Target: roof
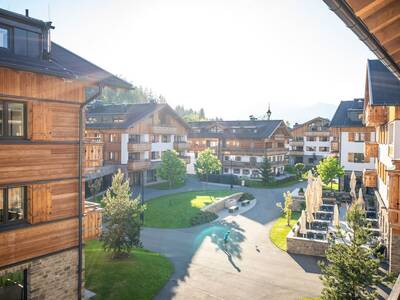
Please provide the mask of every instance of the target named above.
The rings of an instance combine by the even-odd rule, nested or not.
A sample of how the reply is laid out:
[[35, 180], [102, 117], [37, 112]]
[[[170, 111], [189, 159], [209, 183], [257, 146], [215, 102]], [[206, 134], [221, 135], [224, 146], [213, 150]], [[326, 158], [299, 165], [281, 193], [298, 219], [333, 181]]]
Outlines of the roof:
[[173, 114], [176, 119], [185, 127], [189, 129], [188, 124], [167, 104], [150, 103], [136, 104], [114, 104], [104, 105], [100, 103], [93, 105], [89, 106], [86, 112], [87, 117], [93, 117], [103, 115], [113, 115], [117, 116], [124, 115], [126, 119], [122, 122], [118, 123], [111, 122], [103, 123], [87, 123], [85, 128], [98, 129], [126, 129], [130, 127], [139, 121], [145, 118], [153, 113], [162, 109], [166, 109]]
[[41, 27], [44, 28], [55, 28], [51, 26], [51, 24], [53, 22], [45, 22], [41, 20], [27, 16], [7, 10], [3, 9], [0, 8], [0, 14], [8, 17], [23, 23]]
[[345, 101], [341, 101], [331, 121], [330, 126], [333, 127], [364, 127], [362, 119], [356, 120], [358, 121], [353, 120], [349, 117], [349, 113], [353, 112], [363, 114], [364, 99], [355, 99], [353, 100]]
[[[198, 137], [221, 138], [230, 138], [249, 139], [247, 138], [255, 139], [259, 139], [271, 137], [278, 127], [285, 123], [281, 120], [233, 120], [231, 121], [206, 121], [188, 122], [192, 130], [189, 135], [191, 137]], [[225, 129], [239, 128], [243, 130], [248, 129], [248, 130], [240, 132], [233, 132], [229, 131], [219, 132], [212, 132], [206, 131], [198, 133], [197, 132], [193, 132], [193, 128], [197, 127], [204, 128], [204, 129], [215, 126], [218, 126]], [[253, 129], [257, 129], [256, 133]]]
[[302, 127], [309, 124], [314, 123], [317, 121], [325, 121], [329, 123], [330, 120], [326, 118], [320, 117], [316, 117], [303, 123], [297, 124], [299, 123], [294, 124], [292, 130]]
[[400, 81], [394, 76], [392, 72], [388, 70], [382, 62], [378, 60], [368, 60], [367, 71], [368, 77], [369, 99], [370, 99], [369, 104], [374, 106], [387, 105], [400, 105]]

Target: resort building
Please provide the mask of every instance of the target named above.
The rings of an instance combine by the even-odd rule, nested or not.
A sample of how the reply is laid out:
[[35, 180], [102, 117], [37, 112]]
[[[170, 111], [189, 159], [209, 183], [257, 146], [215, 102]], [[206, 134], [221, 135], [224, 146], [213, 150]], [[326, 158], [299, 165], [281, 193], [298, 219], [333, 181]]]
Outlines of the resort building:
[[119, 169], [125, 172], [134, 186], [143, 184], [147, 185], [161, 182], [156, 173], [156, 168], [160, 164], [162, 153], [168, 150], [176, 150], [181, 158], [188, 162], [188, 158], [186, 154], [187, 146], [187, 133], [189, 128], [186, 122], [167, 104], [148, 103], [142, 104], [115, 104], [105, 105], [98, 101], [86, 109], [87, 124], [85, 134], [86, 142], [85, 146], [86, 164], [87, 192], [91, 180], [98, 178], [103, 178], [103, 190], [110, 185], [112, 175]]
[[81, 299], [83, 294], [83, 238], [97, 237], [101, 229], [101, 215], [96, 206], [84, 205], [84, 196], [82, 192], [82, 179], [80, 135], [84, 128], [81, 121], [82, 109], [86, 103], [101, 93], [102, 86], [109, 85], [118, 88], [131, 88], [129, 84], [55, 43], [50, 40], [50, 31], [55, 28], [51, 23], [29, 17], [29, 12], [23, 15], [0, 9], [0, 192], [0, 281], [8, 284], [0, 286], [0, 299]]
[[247, 120], [243, 121], [211, 121], [189, 122], [191, 129], [189, 136], [189, 154], [191, 157], [191, 163], [188, 168], [189, 172], [194, 172], [194, 166], [198, 153], [210, 147], [221, 161], [222, 165], [222, 174], [233, 174], [237, 176], [252, 178], [259, 178], [259, 173], [258, 169], [264, 158], [267, 157], [271, 164], [272, 169], [275, 175], [279, 175], [284, 173], [284, 168], [288, 163], [287, 155], [288, 151], [290, 134], [289, 130], [285, 123], [281, 120]]
[[345, 171], [344, 177], [339, 179], [339, 185], [341, 190], [350, 191], [350, 186], [349, 185], [351, 173], [354, 171], [357, 178], [359, 186], [361, 185], [363, 172], [366, 169], [370, 169], [374, 168], [374, 159], [365, 155], [364, 148], [366, 143], [375, 141], [375, 129], [372, 127], [366, 127], [363, 123], [363, 113], [364, 99], [353, 99], [355, 100], [341, 101], [333, 117], [330, 125], [332, 134], [331, 141], [332, 145], [331, 150], [332, 154], [337, 156]]
[[368, 1], [360, 0], [324, 0], [327, 4], [343, 21], [374, 53], [380, 61], [368, 61], [365, 91], [364, 112], [364, 121], [366, 126], [375, 128], [376, 142], [372, 141], [365, 145], [365, 156], [375, 158], [375, 167], [365, 171], [364, 176], [364, 186], [369, 190], [375, 191], [378, 206], [381, 232], [388, 248], [389, 270], [395, 272], [400, 272], [400, 155], [400, 131], [398, 125], [400, 118], [400, 38], [400, 1], [384, 1], [372, 0]]
[[289, 163], [293, 165], [297, 163], [302, 163], [308, 166], [313, 166], [319, 163], [320, 160], [330, 155], [330, 145], [331, 147], [330, 138], [329, 119], [318, 117], [301, 124], [295, 124], [291, 132], [292, 137], [289, 142]]

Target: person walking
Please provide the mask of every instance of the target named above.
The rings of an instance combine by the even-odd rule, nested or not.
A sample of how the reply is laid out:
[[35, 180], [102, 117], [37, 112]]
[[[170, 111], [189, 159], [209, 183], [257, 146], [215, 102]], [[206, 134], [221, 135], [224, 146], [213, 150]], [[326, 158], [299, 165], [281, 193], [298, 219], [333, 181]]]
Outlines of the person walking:
[[229, 230], [225, 233], [224, 237], [224, 241], [225, 247], [227, 245], [230, 234], [230, 231]]

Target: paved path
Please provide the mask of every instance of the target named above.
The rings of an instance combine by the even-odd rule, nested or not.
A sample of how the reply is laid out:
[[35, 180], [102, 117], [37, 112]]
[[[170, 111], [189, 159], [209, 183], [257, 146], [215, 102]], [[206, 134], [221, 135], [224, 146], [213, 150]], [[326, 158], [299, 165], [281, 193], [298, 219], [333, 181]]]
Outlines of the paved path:
[[[176, 271], [168, 282], [155, 298], [160, 300], [171, 299], [265, 299], [299, 299], [303, 297], [318, 297], [322, 286], [318, 276], [317, 258], [302, 256], [292, 256], [276, 248], [269, 240], [268, 234], [274, 220], [281, 214], [275, 203], [282, 200], [282, 194], [287, 188], [263, 190], [259, 189], [241, 188], [241, 190], [253, 192], [257, 199], [257, 203], [255, 207], [242, 215], [228, 217], [219, 222], [185, 229], [162, 229], [144, 228], [142, 234], [144, 247], [161, 253], [171, 259]], [[187, 186], [175, 191], [146, 191], [149, 198], [163, 194], [191, 189], [196, 189], [196, 183], [192, 182]], [[231, 228], [230, 242], [225, 246], [223, 242], [223, 237], [228, 228]]]

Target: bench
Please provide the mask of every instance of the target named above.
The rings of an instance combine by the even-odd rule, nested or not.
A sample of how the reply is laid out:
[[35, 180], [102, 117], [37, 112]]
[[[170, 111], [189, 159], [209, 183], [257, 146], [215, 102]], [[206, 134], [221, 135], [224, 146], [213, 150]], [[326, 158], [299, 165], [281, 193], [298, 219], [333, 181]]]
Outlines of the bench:
[[250, 204], [250, 200], [245, 200], [241, 201], [241, 206], [246, 206]]
[[236, 206], [230, 206], [228, 209], [229, 213], [232, 213], [240, 209], [239, 208], [239, 207], [235, 205]]

